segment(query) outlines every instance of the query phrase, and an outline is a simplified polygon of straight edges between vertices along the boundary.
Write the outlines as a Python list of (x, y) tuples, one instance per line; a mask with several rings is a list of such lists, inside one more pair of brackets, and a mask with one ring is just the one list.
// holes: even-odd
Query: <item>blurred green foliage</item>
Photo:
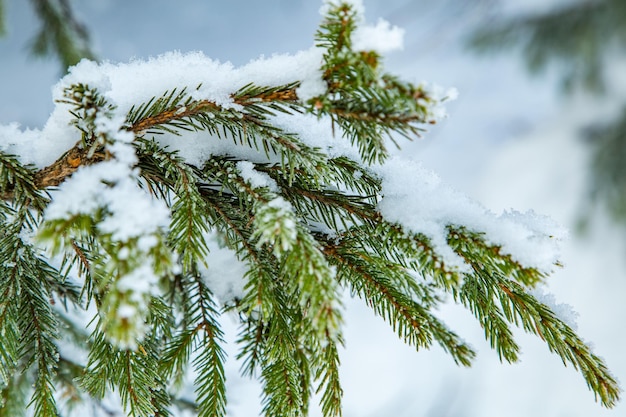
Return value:
[(605, 202), (612, 215), (615, 219), (626, 223), (626, 105), (620, 116), (606, 124), (598, 124), (593, 126), (585, 132), (587, 137), (593, 145), (594, 153), (592, 162), (593, 180), (590, 186), (593, 199), (600, 199)]
[(0, 0), (0, 36), (6, 35), (5, 34), (6, 32), (4, 10), (4, 1), (2, 0)]
[(476, 31), (470, 39), (470, 47), (480, 52), (499, 50), (507, 51), (513, 46), (517, 45), (521, 46), (529, 70), (534, 73), (544, 70), (551, 64), (558, 64), (563, 76), (563, 84), (568, 92), (577, 86), (599, 92), (603, 90), (605, 86), (603, 67), (608, 55), (616, 48), (626, 49), (626, 2), (622, 0), (605, 0), (589, 1), (576, 1), (569, 5), (559, 7), (547, 13), (526, 15), (496, 20)]
[[(554, 66), (560, 73), (564, 93), (571, 93), (582, 90), (600, 97), (610, 95), (626, 107), (626, 97), (620, 97), (606, 72), (615, 62), (626, 55), (626, 0), (578, 0), (541, 14), (520, 15), (507, 18), (496, 19), (474, 32), (469, 41), (470, 48), (479, 52), (510, 51), (512, 47), (520, 46), (529, 71), (535, 74)], [(622, 111), (613, 121), (598, 123), (583, 129), (581, 134), (590, 144), (592, 154), (590, 168), (589, 195), (594, 202), (606, 205), (614, 220), (626, 222), (626, 111)]]
[[(40, 22), (40, 26), (30, 44), (30, 50), (36, 56), (55, 56), (60, 62), (63, 73), (69, 67), (77, 63), (83, 58), (95, 59), (95, 55), (91, 49), (88, 30), (82, 23), (77, 20), (68, 0), (31, 0), (32, 7)], [(0, 37), (7, 34), (6, 23), (6, 13), (4, 7), (4, 1), (0, 0)]]

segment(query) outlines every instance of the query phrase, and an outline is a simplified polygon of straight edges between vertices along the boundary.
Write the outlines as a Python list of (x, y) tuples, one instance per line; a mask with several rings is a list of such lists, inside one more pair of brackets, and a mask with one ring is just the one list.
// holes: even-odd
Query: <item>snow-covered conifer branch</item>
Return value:
[[(243, 374), (260, 378), (263, 388), (263, 411), (268, 416), (306, 416), (313, 393), (318, 392), (324, 416), (341, 416), (340, 353), (344, 291), (360, 298), (391, 326), (401, 339), (418, 349), (438, 344), (459, 364), (468, 366), (476, 353), (433, 312), (450, 295), (475, 315), (491, 345), (505, 361), (517, 361), (519, 350), (509, 326), (518, 325), (542, 338), (561, 358), (577, 367), (605, 406), (612, 406), (620, 390), (604, 364), (552, 311), (529, 293), (558, 263), (559, 228), (535, 214), (506, 213), (498, 217), (448, 187), (418, 164), (388, 155), (387, 140), (418, 135), (439, 113), (444, 98), (384, 72), (378, 50), (366, 50), (368, 34), (383, 30), (395, 48), (399, 31), (384, 24), (359, 32), (362, 17), (358, 2), (328, 1), (325, 18), (317, 37), (318, 46), (294, 56), (273, 56), (237, 69), (209, 60), (201, 54), (169, 54), (149, 61), (115, 65), (81, 62), (56, 87), (57, 107), (43, 131), (22, 132), (14, 125), (0, 127), (0, 260), (0, 295), (20, 301), (15, 305), (0, 300), (0, 352), (0, 383), (9, 390), (18, 385), (12, 373), (33, 374), (35, 411), (38, 416), (55, 416), (54, 389), (68, 379), (54, 374), (55, 366), (79, 376), (84, 400), (99, 403), (115, 388), (126, 412), (137, 416), (166, 415), (174, 404), (196, 405), (200, 415), (224, 416), (227, 404), (220, 314), (236, 313), (242, 325), (238, 342)], [(55, 325), (62, 318), (82, 345), (88, 360), (66, 367)], [(182, 390), (191, 369), (196, 373), (193, 400)], [(60, 298), (75, 309), (62, 314), (48, 300)], [(221, 255), (227, 257), (231, 268), (215, 279)], [(83, 314), (90, 315), (91, 326), (85, 329)]]

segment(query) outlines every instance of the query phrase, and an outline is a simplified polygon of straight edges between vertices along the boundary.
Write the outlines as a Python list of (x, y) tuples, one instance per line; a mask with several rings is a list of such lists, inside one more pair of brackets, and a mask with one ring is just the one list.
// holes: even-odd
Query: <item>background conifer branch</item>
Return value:
[(88, 31), (84, 25), (77, 20), (67, 0), (30, 0), (43, 25), (33, 40), (31, 48), (36, 55), (45, 55), (53, 53), (58, 56), (64, 69), (79, 62), (83, 58), (96, 59), (90, 48)]

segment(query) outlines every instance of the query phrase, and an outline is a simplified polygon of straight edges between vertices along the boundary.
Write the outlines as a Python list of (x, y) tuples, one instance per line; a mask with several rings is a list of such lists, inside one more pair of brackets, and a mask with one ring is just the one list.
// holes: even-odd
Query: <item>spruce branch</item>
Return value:
[(484, 331), (485, 337), (489, 342), (491, 347), (497, 351), (500, 360), (505, 360), (510, 363), (517, 362), (519, 358), (520, 348), (514, 339), (513, 335), (503, 311), (498, 306), (494, 301), (496, 297), (491, 287), (486, 287), (481, 284), (480, 277), (470, 277), (465, 280), (463, 285), (459, 291), (455, 292), (455, 298), (471, 311), (474, 316), (478, 319)]
[(341, 321), (337, 308), (340, 304), (338, 298), (337, 289), (333, 274), (313, 237), (300, 225), (291, 207), (283, 198), (264, 188), (254, 188), (244, 178), (240, 177), (237, 168), (230, 160), (214, 161), (210, 164), (206, 164), (204, 168), (211, 169), (216, 180), (221, 180), (225, 187), (234, 192), (242, 194), (241, 200), (253, 200), (253, 219), (255, 231), (252, 238), (256, 240), (256, 247), (268, 246), (281, 265), (280, 273), (284, 274), (297, 284), (294, 290), (300, 299), (301, 306), (308, 309), (311, 315), (312, 324), (318, 327), (320, 336), (333, 339)]
[[(2, 233), (0, 241), (0, 258), (2, 262), (0, 266), (0, 332), (3, 336), (0, 340), (0, 387), (5, 390), (14, 378), (13, 376), (17, 368), (20, 357), (20, 330), (18, 321), (19, 313), (19, 305), (15, 301), (20, 294), (19, 271), (16, 267), (19, 260), (19, 255), (16, 246), (18, 242), (12, 233)], [(3, 221), (0, 225), (3, 231), (7, 229), (8, 224)]]
[(265, 415), (301, 415), (306, 406), (304, 400), (307, 395), (308, 388), (302, 385), (301, 371), (298, 356), (298, 346), (295, 336), (285, 331), (290, 325), (289, 310), (280, 311), (276, 310), (268, 324), (267, 335), (265, 340), (263, 353), (260, 357), (261, 363), (261, 377), (264, 383), (263, 402), (263, 410)]
[(41, 56), (51, 54), (57, 55), (60, 60), (64, 70), (77, 63), (83, 58), (96, 59), (89, 45), (89, 35), (85, 26), (76, 19), (68, 0), (31, 0), (36, 13), (41, 21), (41, 28), (32, 43), (31, 49), (34, 54)]
[(321, 351), (321, 360), (317, 367), (316, 379), (319, 383), (316, 393), (322, 393), (320, 403), (323, 415), (333, 417), (342, 417), (342, 402), (343, 390), (340, 383), (339, 372), (340, 361), (337, 343), (332, 342), (322, 346), (318, 347)]
[(506, 315), (515, 322), (519, 319), (521, 325), (527, 332), (535, 334), (545, 341), (549, 349), (560, 357), (564, 363), (569, 362), (575, 369), (580, 371), (590, 390), (594, 392), (594, 396), (606, 407), (613, 407), (618, 399), (621, 391), (616, 380), (610, 373), (603, 360), (594, 354), (591, 350), (566, 323), (557, 317), (548, 307), (531, 296), (516, 282), (509, 280), (502, 280), (497, 284), (501, 294), (500, 299)]
[(15, 319), (18, 314), (16, 304), (11, 302), (16, 296), (16, 289), (13, 281), (3, 265), (2, 270), (2, 286), (0, 286), (0, 293), (3, 301), (0, 302), (0, 331), (3, 336), (0, 340), (0, 386), (3, 390), (10, 384), (19, 359), (19, 332), (18, 325)]
[(0, 0), (0, 37), (6, 35), (5, 12), (4, 0)]
[(106, 159), (106, 154), (102, 152), (96, 152), (90, 155), (90, 150), (84, 148), (80, 145), (76, 145), (65, 153), (62, 157), (49, 166), (38, 171), (34, 176), (34, 182), (37, 189), (43, 189), (60, 185), (63, 181), (74, 173), (79, 167), (94, 164)]
[[(36, 178), (37, 173), (33, 167), (28, 165), (25, 166), (20, 163), (17, 157), (0, 151), (0, 196), (3, 200), (12, 201), (13, 205), (22, 211), (29, 207), (41, 212), (46, 207), (48, 200), (46, 195), (39, 191), (40, 187)], [(26, 219), (30, 228), (34, 228), (35, 224), (35, 220), (30, 213), (24, 213)]]
[[(241, 324), (238, 342), (243, 375), (259, 378), (263, 386), (262, 407), (267, 416), (306, 416), (313, 393), (319, 393), (322, 412), (327, 417), (341, 416), (342, 389), (339, 376), (339, 348), (343, 343), (341, 294), (346, 290), (361, 299), (395, 331), (400, 339), (417, 349), (439, 344), (457, 364), (468, 366), (475, 353), (433, 313), (449, 293), (476, 316), (490, 344), (505, 361), (516, 361), (519, 349), (508, 326), (515, 323), (544, 340), (553, 351), (580, 370), (592, 390), (608, 408), (615, 403), (620, 390), (604, 364), (558, 317), (526, 291), (546, 279), (545, 271), (521, 261), (503, 245), (494, 244), (483, 231), (437, 219), (440, 235), (395, 217), (384, 206), (387, 198), (395, 199), (383, 170), (370, 166), (385, 160), (388, 137), (415, 137), (433, 118), (433, 105), (441, 101), (426, 90), (385, 73), (376, 51), (354, 51), (351, 37), (360, 21), (351, 3), (328, 2), (328, 13), (316, 39), (325, 52), (321, 64), (323, 94), (304, 102), (298, 95), (306, 79), (275, 84), (249, 83), (217, 101), (201, 87), (177, 86), (123, 111), (106, 98), (116, 96), (77, 81), (67, 87), (59, 104), (73, 116), (71, 126), (82, 138), (52, 164), (38, 171), (3, 150), (0, 157), (0, 295), (19, 303), (0, 302), (0, 331), (9, 338), (0, 342), (0, 383), (5, 397), (21, 386), (13, 375), (21, 371), (35, 387), (33, 402), (38, 415), (55, 413), (54, 386), (70, 391), (71, 401), (101, 403), (111, 390), (119, 391), (124, 410), (132, 416), (168, 415), (173, 404), (197, 411), (202, 417), (226, 415), (225, 352), (220, 320), (221, 310), (238, 315)], [(213, 238), (242, 265), (243, 292), (231, 298), (212, 285)], [(334, 124), (335, 133), (354, 144), (349, 156), (339, 156), (334, 145), (319, 146), (284, 118), (302, 120), (308, 112)], [(178, 141), (193, 140), (228, 141), (226, 150), (188, 159)], [(82, 311), (92, 304), (97, 311), (87, 332), (52, 305), (58, 300)], [(55, 355), (59, 337), (82, 344), (89, 355), (85, 366)], [(195, 372), (195, 400), (176, 397), (190, 371)], [(46, 245), (47, 256), (40, 254), (37, 245)], [(79, 386), (70, 381), (80, 373)], [(56, 333), (57, 323), (68, 326)]]
[(544, 282), (545, 274), (535, 268), (525, 267), (509, 255), (503, 253), (499, 246), (487, 244), (484, 240), (483, 234), (470, 231), (464, 228), (454, 227), (449, 227), (449, 243), (454, 250), (469, 261), (470, 258), (475, 263), (479, 262), (481, 266), (493, 271), (497, 271), (504, 276), (513, 278), (518, 282), (530, 288), (535, 287)]
[(438, 341), (442, 347), (452, 355), (455, 362), (468, 366), (475, 354), (469, 347), (462, 342), (437, 319), (426, 311), (420, 303), (413, 300), (410, 296), (399, 291), (404, 285), (398, 285), (397, 281), (409, 281), (414, 280), (398, 265), (392, 264), (385, 260), (371, 256), (366, 257), (358, 248), (352, 247), (348, 244), (344, 245), (330, 246), (326, 248), (326, 253), (338, 267), (338, 276), (349, 284), (350, 290), (361, 298), (379, 315), (388, 322), (401, 339), (417, 349), (422, 347), (429, 348), (433, 339)]
[[(297, 85), (291, 85), (276, 87), (257, 87), (250, 84), (232, 95), (233, 104), (244, 106), (247, 111), (243, 114), (233, 110), (226, 110), (213, 102), (207, 100), (193, 101), (185, 89), (166, 91), (161, 98), (155, 98), (130, 110), (127, 121), (127, 130), (141, 136), (147, 133), (161, 130), (175, 133), (177, 129), (190, 130), (206, 130), (220, 137), (229, 136), (235, 140), (258, 148), (258, 139), (262, 140), (262, 146), (266, 153), (270, 152), (282, 155), (287, 159), (298, 158), (294, 162), (306, 167), (316, 163), (311, 158), (317, 152), (300, 142), (294, 135), (283, 132), (279, 129), (265, 122), (265, 115), (272, 114), (270, 110), (292, 111), (297, 98), (295, 91)], [(111, 111), (95, 89), (83, 84), (78, 84), (66, 89), (65, 99), (58, 101), (73, 106), (78, 128), (83, 132), (83, 140), (65, 153), (54, 163), (34, 173), (34, 189), (42, 189), (59, 185), (80, 167), (98, 163), (111, 157), (101, 149), (103, 141), (95, 137), (94, 124), (98, 112), (93, 111), (99, 109), (106, 113)], [(7, 187), (0, 195), (5, 200), (13, 199), (12, 187)], [(322, 156), (320, 153), (317, 163), (321, 161)]]
[(0, 380), (1, 385), (9, 384), (13, 372), (28, 372), (31, 368), (35, 371), (33, 378), (28, 378), (34, 389), (29, 405), (33, 405), (35, 416), (57, 416), (54, 394), (54, 382), (58, 360), (56, 341), (58, 337), (57, 330), (57, 319), (49, 301), (56, 286), (55, 282), (63, 281), (60, 274), (43, 259), (39, 256), (34, 248), (20, 237), (21, 231), (29, 226), (23, 211), (18, 213), (13, 224), (2, 224), (7, 227), (7, 233), (2, 237), (0, 255), (2, 262), (0, 278), (0, 288), (7, 297), (0, 307), (0, 329), (3, 333)]
[(266, 333), (266, 325), (264, 321), (257, 318), (250, 314), (246, 319), (242, 320), (241, 330), (237, 342), (241, 347), (239, 354), (237, 355), (237, 359), (242, 360), (242, 364), (241, 371), (243, 376), (253, 377), (257, 375), (257, 371), (261, 360), (263, 343)]
[(157, 414), (163, 414), (164, 410), (156, 410), (153, 391), (158, 390), (158, 377), (156, 373), (157, 363), (157, 358), (150, 352), (143, 353), (139, 352), (127, 351), (119, 353), (118, 361), (119, 365), (116, 365), (123, 371), (120, 375), (114, 379), (120, 390), (123, 406), (134, 416), (151, 416)]
[(159, 194), (167, 198), (171, 193), (175, 196), (174, 201), (169, 203), (172, 215), (169, 238), (172, 247), (179, 254), (182, 264), (186, 269), (191, 267), (196, 262), (204, 260), (208, 253), (205, 236), (209, 231), (211, 220), (205, 213), (208, 209), (198, 187), (200, 179), (196, 170), (189, 166), (175, 152), (168, 152), (153, 142), (139, 140), (138, 152), (140, 156), (139, 167), (145, 180), (159, 189)]
[[(446, 264), (442, 255), (434, 249), (429, 239), (425, 235), (412, 233), (406, 230), (400, 225), (387, 221), (377, 212), (377, 223), (373, 229), (361, 228), (358, 233), (362, 242), (367, 242), (366, 246), (405, 267), (416, 272), (424, 277), (429, 277), (439, 286), (447, 291), (451, 291), (459, 285), (461, 277), (458, 271), (453, 267)], [(367, 241), (367, 235), (374, 233), (384, 238), (380, 240)]]
[[(258, 171), (267, 171), (281, 187), (282, 194), (294, 208), (300, 218), (308, 219), (312, 222), (324, 223), (330, 230), (345, 230), (356, 224), (365, 221), (373, 222), (375, 215), (375, 194), (368, 194), (364, 195), (358, 192), (352, 193), (324, 188), (318, 184), (308, 182), (306, 177), (297, 176), (290, 185), (279, 171), (272, 169), (265, 170), (264, 167), (257, 167)], [(316, 227), (311, 224), (311, 228)], [(332, 160), (330, 165), (332, 167)]]
[(199, 374), (195, 382), (198, 408), (200, 417), (218, 417), (226, 415), (226, 391), (224, 365), (225, 354), (221, 346), (222, 341), (222, 332), (216, 320), (217, 312), (213, 304), (210, 293), (203, 283), (196, 279), (195, 285), (199, 288), (196, 293), (198, 298), (196, 303), (198, 309), (196, 321), (198, 321), (197, 329), (201, 330), (197, 344), (201, 353), (194, 359), (194, 367)]
[(399, 134), (410, 140), (424, 130), (420, 125), (433, 122), (426, 105), (432, 100), (423, 88), (402, 82), (396, 77), (381, 72), (379, 65), (379, 55), (373, 51), (355, 51), (352, 47), (351, 35), (356, 29), (356, 12), (349, 4), (343, 4), (330, 10), (316, 35), (317, 44), (325, 49), (323, 67), (323, 78), (327, 85), (327, 94), (311, 100), (314, 112), (320, 115), (327, 115), (342, 128), (343, 136), (358, 146), (363, 159), (368, 163), (383, 162), (388, 154), (385, 143), (385, 137), (395, 142), (392, 134)]
[[(303, 317), (298, 314), (297, 300), (283, 292), (281, 283), (275, 283), (275, 278), (261, 270), (250, 269), (246, 296), (241, 302), (247, 314), (238, 342), (242, 347), (238, 357), (243, 360), (242, 373), (249, 375), (258, 375), (263, 384), (263, 410), (266, 415), (301, 415), (308, 406), (305, 401), (308, 397), (311, 383), (307, 364), (301, 360), (301, 353), (298, 341), (298, 335), (288, 330), (300, 323)], [(311, 330), (307, 330), (307, 334), (313, 334)], [(309, 325), (305, 329), (310, 329)]]
[(92, 335), (92, 343), (85, 371), (80, 380), (81, 385), (94, 399), (102, 399), (110, 386), (114, 386), (119, 390), (124, 408), (133, 416), (139, 416), (168, 415), (169, 398), (165, 392), (165, 386), (159, 374), (159, 353), (157, 340), (150, 337), (145, 339), (145, 343), (135, 351), (121, 350), (109, 343), (103, 333), (96, 329)]
[(173, 377), (174, 385), (177, 388), (181, 386), (183, 382), (183, 377), (193, 350), (193, 346), (198, 326), (192, 329), (188, 328), (180, 332), (171, 339), (165, 348), (161, 362), (161, 371), (168, 380)]
[(20, 355), (30, 358), (27, 365), (35, 364), (37, 371), (32, 399), (29, 405), (34, 405), (34, 415), (44, 417), (56, 417), (57, 413), (53, 381), (56, 371), (58, 356), (55, 340), (57, 336), (56, 331), (56, 320), (48, 302), (47, 295), (37, 279), (27, 280), (22, 280), (23, 290), (21, 295), (20, 314), (23, 320), (20, 324), (20, 329), (22, 335)]
[(24, 192), (28, 193), (21, 199), (28, 199), (30, 204), (37, 203), (34, 208), (41, 211), (46, 205), (46, 201), (38, 190), (58, 186), (81, 167), (91, 165), (110, 158), (109, 154), (104, 151), (103, 146), (107, 141), (103, 134), (96, 132), (96, 118), (102, 115), (109, 116), (114, 109), (99, 95), (98, 91), (84, 84), (77, 84), (66, 89), (64, 93), (64, 99), (58, 102), (73, 106), (70, 112), (75, 118), (73, 123), (82, 133), (82, 139), (52, 164), (37, 171), (30, 167), (22, 167), (15, 156), (10, 155), (0, 152), (0, 197), (5, 200), (14, 200)]
[(569, 362), (576, 370), (580, 370), (588, 386), (605, 407), (613, 407), (621, 391), (614, 377), (609, 373), (604, 361), (592, 353), (590, 349), (565, 322), (560, 319), (546, 306), (527, 293), (519, 283), (505, 277), (497, 271), (491, 271), (478, 265), (474, 265), (474, 273), (465, 277), (464, 288), (456, 295), (479, 319), (483, 325), (486, 336), (497, 350), (500, 357), (510, 362), (516, 361), (519, 347), (512, 339), (512, 335), (507, 323), (519, 325), (527, 332), (537, 335), (546, 342), (548, 348), (562, 359), (564, 364)]
[[(227, 109), (209, 100), (193, 100), (185, 88), (180, 91), (174, 89), (170, 92), (166, 91), (160, 98), (154, 98), (147, 102), (131, 109), (128, 116), (129, 130), (136, 133), (157, 129), (170, 125), (175, 128), (183, 128), (187, 125), (192, 127), (197, 126), (202, 130), (203, 123), (211, 123), (205, 116), (209, 118), (216, 117), (232, 110), (231, 116), (238, 114), (233, 108)], [(247, 85), (231, 95), (232, 106), (243, 106), (246, 114), (254, 116), (263, 116), (273, 114), (271, 110), (287, 112), (297, 107), (298, 99), (296, 92), (298, 83), (275, 87), (263, 87), (252, 84)], [(193, 125), (194, 120), (199, 125)]]
[[(249, 84), (232, 95), (233, 104), (244, 107), (242, 114), (233, 109), (225, 109), (210, 100), (193, 100), (186, 89), (167, 91), (159, 98), (155, 98), (130, 110), (127, 117), (127, 130), (141, 136), (147, 133), (161, 130), (173, 133), (178, 129), (187, 130), (205, 130), (219, 137), (227, 137), (257, 148), (259, 138), (265, 152), (277, 154), (289, 161), (291, 179), (295, 169), (306, 169), (313, 173), (325, 165), (323, 155), (299, 141), (296, 136), (282, 131), (266, 121), (266, 117), (275, 111), (288, 112), (296, 111), (301, 112), (305, 109), (299, 102), (296, 92), (297, 84), (275, 87), (261, 87)], [(79, 122), (76, 126), (83, 131), (83, 140), (48, 167), (43, 168), (35, 174), (35, 183), (37, 190), (58, 185), (71, 175), (81, 166), (94, 164), (110, 157), (98, 147), (104, 143), (94, 136), (94, 122), (98, 114), (90, 109), (108, 112), (112, 111), (94, 89), (81, 83), (66, 89), (65, 99), (60, 101), (74, 106), (73, 113)], [(423, 116), (417, 115), (376, 114), (374, 109), (360, 109), (358, 113), (347, 113), (337, 102), (320, 110), (333, 114), (346, 132), (351, 132), (352, 140), (371, 133), (373, 125), (387, 124), (387, 135), (394, 131), (407, 137), (421, 130), (410, 123), (422, 121)], [(380, 91), (361, 91), (365, 95), (356, 101), (377, 103), (381, 97), (367, 97), (367, 94), (386, 94), (385, 102), (377, 106), (382, 109), (397, 107), (399, 96), (391, 96), (385, 92), (390, 86)], [(415, 87), (404, 87), (403, 93), (410, 92), (409, 102), (416, 102), (415, 97), (427, 97)], [(2, 194), (4, 199), (11, 199), (11, 194)], [(372, 153), (362, 147), (361, 153)], [(394, 81), (396, 90), (401, 83)], [(365, 138), (362, 143), (373, 141)], [(422, 113), (427, 112), (418, 106)], [(86, 98), (90, 102), (82, 103)]]
[(182, 291), (186, 293), (186, 307), (184, 313), (188, 318), (184, 320), (185, 328), (177, 335), (171, 339), (165, 348), (160, 368), (167, 378), (173, 377), (179, 387), (191, 358), (194, 353), (193, 366), (197, 373), (195, 384), (197, 397), (196, 406), (200, 416), (225, 416), (226, 399), (224, 366), (225, 354), (221, 347), (222, 339), (222, 332), (217, 321), (218, 313), (215, 307), (212, 294), (199, 277), (191, 275), (182, 277)]

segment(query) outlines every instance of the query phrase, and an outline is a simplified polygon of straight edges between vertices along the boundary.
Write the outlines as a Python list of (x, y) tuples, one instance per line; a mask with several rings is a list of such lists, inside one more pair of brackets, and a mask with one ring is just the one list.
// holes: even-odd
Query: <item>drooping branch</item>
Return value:
[[(57, 160), (48, 166), (38, 171), (34, 176), (34, 183), (37, 189), (58, 186), (81, 167), (100, 162), (110, 157), (105, 151), (96, 152), (92, 155), (89, 155), (90, 150), (78, 143)], [(152, 127), (210, 112), (219, 111), (223, 108), (214, 102), (207, 100), (200, 100), (186, 106), (182, 105), (139, 120), (125, 129), (138, 135)], [(236, 93), (232, 95), (233, 103), (244, 106), (253, 104), (274, 102), (293, 103), (297, 101), (296, 87), (290, 86), (286, 89), (271, 89), (255, 95), (246, 94), (237, 96)], [(14, 197), (12, 190), (8, 190), (0, 195), (3, 200), (10, 200)]]
[[(251, 110), (243, 113), (243, 121), (266, 127), (258, 115), (259, 104), (272, 106), (272, 104), (289, 106), (301, 104), (297, 94), (298, 83), (294, 83), (279, 87), (257, 87), (250, 85), (244, 87), (235, 93), (231, 94), (232, 103)], [(149, 114), (134, 121), (124, 129), (140, 136), (149, 129), (173, 123), (177, 121), (188, 120), (200, 115), (225, 111), (224, 107), (210, 100), (197, 100), (178, 104), (164, 109), (156, 114)], [(35, 186), (40, 189), (59, 185), (80, 167), (103, 161), (109, 157), (104, 151), (89, 155), (89, 149), (78, 143), (52, 164), (42, 169), (35, 174), (34, 179)], [(416, 114), (396, 114), (383, 116), (384, 121), (404, 124), (419, 122), (420, 116)], [(373, 117), (361, 113), (349, 112), (342, 108), (332, 106), (328, 111), (336, 117), (359, 120), (363, 117), (368, 121), (373, 122), (367, 117)], [(291, 143), (283, 137), (273, 137), (280, 145), (291, 149), (298, 150), (296, 144)], [(0, 196), (4, 200), (12, 200), (13, 194), (10, 190)]]

